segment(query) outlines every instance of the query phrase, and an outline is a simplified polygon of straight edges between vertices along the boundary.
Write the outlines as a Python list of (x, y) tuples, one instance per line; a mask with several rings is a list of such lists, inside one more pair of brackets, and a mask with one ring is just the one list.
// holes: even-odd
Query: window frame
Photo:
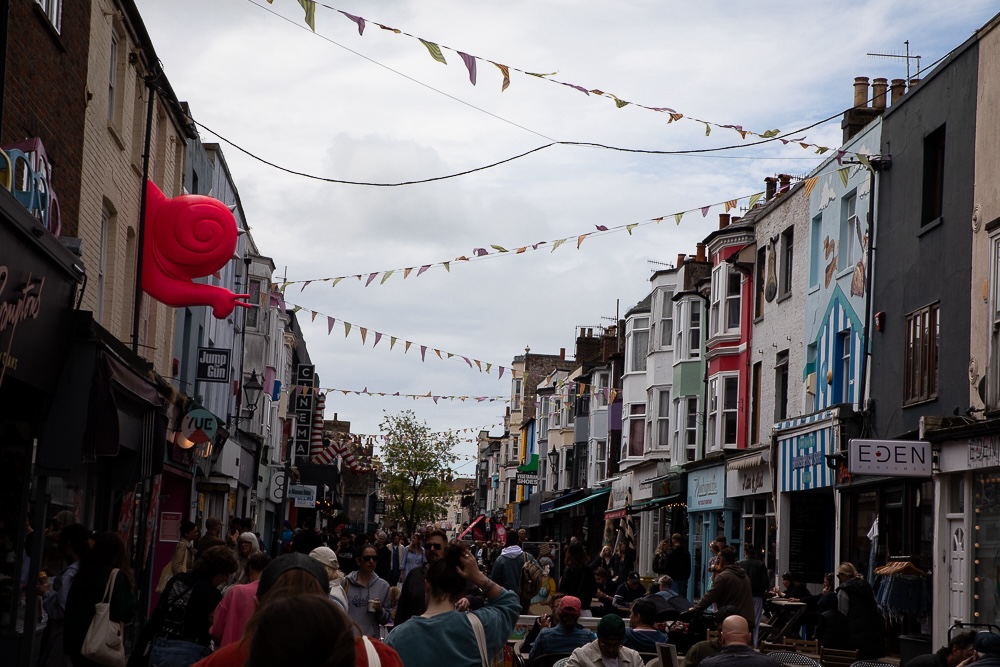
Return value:
[(674, 317), (674, 307), (673, 300), (674, 290), (671, 286), (670, 288), (661, 288), (659, 291), (659, 296), (660, 317), (658, 322), (660, 330), (658, 336), (659, 348), (666, 350), (673, 349)]
[(260, 295), (263, 288), (263, 280), (256, 278), (250, 277), (248, 281), (248, 292), (251, 294), (247, 301), (251, 306), (245, 310), (245, 317), (244, 324), (246, 328), (256, 331), (260, 331), (263, 324), (261, 317), (262, 315), (260, 301)]
[(857, 260), (855, 256), (855, 229), (860, 225), (857, 210), (858, 197), (856, 189), (842, 200), (841, 226), (839, 232), (838, 257), (838, 271), (844, 271), (853, 270)]
[[(934, 400), (938, 397), (939, 381), (940, 317), (940, 302), (933, 302), (906, 315), (904, 329), (904, 364), (903, 405), (907, 406)], [(920, 319), (926, 317), (926, 325), (921, 332), (918, 328)], [(915, 356), (914, 347), (919, 348)], [(919, 368), (914, 368), (915, 363), (919, 364)], [(932, 330), (934, 335), (927, 336)]]
[(523, 386), (523, 382), (522, 378), (516, 378), (512, 378), (512, 394), (511, 411), (522, 411)]
[[(626, 338), (626, 353), (627, 373), (636, 373), (645, 372), (647, 368), (648, 347), (650, 338), (650, 328), (651, 318), (649, 314), (635, 315), (628, 320)], [(640, 322), (644, 322), (644, 326), (638, 326)]]
[(782, 231), (780, 245), (781, 254), (778, 299), (780, 300), (790, 295), (792, 290), (794, 275), (794, 227), (791, 226)]
[[(625, 449), (623, 458), (641, 458), (645, 451), (647, 406), (645, 402), (629, 403), (627, 414), (625, 418), (628, 424), (628, 438)], [(634, 436), (638, 434), (637, 438)]]
[(788, 413), (788, 400), (789, 382), (790, 376), (789, 372), (790, 356), (788, 349), (777, 352), (775, 356), (775, 363), (774, 368), (775, 372), (774, 391), (775, 389), (774, 408), (774, 420), (777, 422), (787, 419)]
[(755, 278), (754, 293), (755, 291), (754, 304), (754, 320), (762, 319), (764, 313), (766, 275), (766, 266), (767, 246), (763, 245), (758, 247), (756, 255)]
[(817, 288), (820, 284), (820, 276), (822, 272), (820, 268), (821, 263), (822, 227), (822, 213), (810, 219), (810, 241), (809, 288)]
[(596, 398), (594, 405), (594, 409), (603, 408), (607, 408), (610, 401), (610, 373), (605, 371), (595, 373), (594, 380), (594, 394)]
[(671, 420), (670, 413), (672, 407), (671, 398), (671, 388), (662, 388), (657, 390), (657, 413), (655, 447), (658, 450), (668, 450), (671, 443), (671, 435), (670, 424)]
[(62, 22), (61, 24), (62, 14), (63, 0), (35, 0), (35, 3), (46, 17), (57, 34), (61, 34)]
[(537, 396), (538, 404), (537, 429), (538, 435), (538, 440), (547, 440), (547, 434), (549, 427), (550, 396), (546, 394)]
[[(711, 283), (710, 314), (710, 338), (722, 335), (739, 334), (741, 329), (742, 311), (742, 275), (727, 262), (723, 262), (713, 268)], [(729, 316), (734, 304), (737, 315), (737, 322), (735, 326), (729, 326)], [(732, 287), (731, 283), (735, 279), (737, 283), (737, 288), (734, 293), (730, 293)]]
[(944, 185), (945, 176), (946, 144), (946, 125), (943, 124), (925, 136), (923, 144), (923, 169), (921, 219), (921, 227), (935, 223), (943, 217), (943, 200), (946, 191)]

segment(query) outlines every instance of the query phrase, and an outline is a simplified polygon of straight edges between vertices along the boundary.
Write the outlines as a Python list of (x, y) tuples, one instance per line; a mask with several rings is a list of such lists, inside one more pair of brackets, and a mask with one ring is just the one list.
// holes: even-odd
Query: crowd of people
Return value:
[[(527, 544), (523, 533), (510, 531), (503, 545), (450, 540), (442, 530), (429, 529), (413, 533), (322, 534), (307, 522), (297, 530), (286, 524), (275, 558), (268, 555), (256, 535), (238, 520), (225, 538), (221, 533), (222, 521), (209, 517), (202, 532), (193, 522), (183, 521), (173, 556), (156, 580), (158, 597), (150, 617), (132, 642), (128, 667), (228, 667), (282, 664), (302, 660), (328, 667), (387, 667), (488, 666), (508, 643), (520, 614), (537, 616), (518, 648), (529, 664), (555, 655), (568, 656), (566, 667), (639, 667), (667, 641), (683, 650), (683, 667), (777, 667), (774, 660), (756, 650), (761, 625), (779, 599), (804, 602), (809, 608), (798, 631), (832, 648), (855, 648), (862, 660), (885, 656), (884, 626), (871, 587), (849, 562), (826, 576), (822, 592), (812, 594), (793, 573), (783, 573), (781, 587), (771, 587), (771, 576), (753, 545), (743, 544), (743, 559), (721, 539), (714, 542), (704, 595), (690, 602), (685, 589), (693, 564), (679, 533), (658, 545), (651, 562), (656, 577), (648, 590), (636, 568), (636, 552), (624, 544), (604, 548), (591, 560), (578, 539), (560, 545), (548, 539)], [(40, 591), (49, 621), (39, 665), (104, 665), (85, 649), (99, 603), (106, 602), (111, 624), (128, 624), (136, 614), (136, 584), (124, 543), (116, 531), (93, 535), (76, 523), (62, 529), (58, 545), (67, 565)], [(936, 653), (914, 661), (913, 667), (963, 667), (977, 655), (986, 667), (1000, 660), (1000, 640), (963, 632)], [(706, 612), (720, 632), (714, 638), (683, 637)], [(586, 616), (596, 617), (596, 632), (580, 623)]]

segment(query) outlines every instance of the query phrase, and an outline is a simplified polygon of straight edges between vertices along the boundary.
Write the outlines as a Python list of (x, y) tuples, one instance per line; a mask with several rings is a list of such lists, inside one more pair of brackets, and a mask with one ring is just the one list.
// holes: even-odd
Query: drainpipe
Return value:
[(152, 84), (158, 76), (146, 76), (145, 81), (148, 96), (142, 160), (142, 174), (139, 219), (139, 227), (137, 237), (136, 260), (136, 272), (134, 286), (133, 315), (131, 338), (131, 346), (132, 352), (138, 354), (138, 334), (141, 304), (142, 300), (142, 280), (147, 204), (147, 188), (149, 176), (149, 169), (151, 142), (152, 119), (154, 108), (155, 90)]
[[(871, 343), (870, 338), (872, 313), (874, 307), (873, 298), (871, 290), (873, 282), (873, 254), (876, 235), (875, 206), (877, 187), (876, 172), (889, 167), (892, 163), (879, 157), (870, 159), (873, 169), (869, 175), (870, 189), (868, 219), (868, 228), (867, 269), (865, 279), (865, 287), (867, 298), (862, 336), (862, 342), (864, 346), (858, 395), (858, 404), (859, 412), (868, 413), (868, 400), (866, 396), (868, 388), (868, 366), (871, 356)], [(871, 427), (866, 418), (863, 422), (863, 431)], [(863, 437), (869, 433), (862, 432)]]

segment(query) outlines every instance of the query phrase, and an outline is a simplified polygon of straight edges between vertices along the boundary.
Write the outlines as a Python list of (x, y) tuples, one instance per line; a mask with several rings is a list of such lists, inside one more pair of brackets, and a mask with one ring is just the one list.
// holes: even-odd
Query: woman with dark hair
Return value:
[[(320, 562), (301, 553), (294, 552), (276, 557), (265, 568), (259, 580), (257, 592), (258, 606), (248, 625), (242, 640), (224, 646), (196, 664), (195, 667), (242, 667), (247, 663), (248, 655), (256, 633), (262, 631), (262, 626), (269, 623), (259, 617), (276, 602), (309, 598), (327, 599), (329, 582), (324, 568)], [(369, 661), (369, 648), (375, 653), (381, 667), (404, 667), (396, 652), (380, 641), (364, 637), (353, 637), (354, 667), (375, 667)], [(294, 612), (282, 622), (298, 621), (304, 615)], [(348, 629), (348, 638), (353, 636), (349, 619), (344, 614), (342, 621)], [(268, 664), (298, 664), (291, 660), (279, 659)], [(321, 632), (328, 632), (330, 625), (323, 625)], [(309, 664), (309, 659), (298, 663)]]
[(593, 571), (588, 567), (589, 563), (587, 555), (582, 545), (578, 542), (568, 544), (564, 560), (565, 569), (557, 587), (557, 592), (576, 597), (581, 600), (582, 616), (591, 616), (590, 610), (591, 602), (597, 591), (597, 586)]
[(237, 568), (237, 561), (231, 550), (223, 545), (210, 548), (196, 559), (190, 572), (176, 575), (169, 580), (149, 623), (151, 628), (152, 644), (149, 654), (150, 667), (187, 667), (210, 653), (210, 632), (214, 611), (223, 597), (218, 587), (227, 581)]
[(263, 606), (253, 619), (249, 644), (249, 653), (244, 667), (273, 667), (277, 665), (310, 665), (316, 667), (354, 667), (356, 658), (353, 631), (348, 618), (337, 605), (321, 596), (308, 595), (275, 600)]
[[(503, 589), (479, 570), (477, 561), (465, 544), (453, 543), (447, 547), (443, 556), (428, 566), (426, 577), (428, 589), (427, 610), (420, 616), (416, 616), (393, 630), (385, 642), (397, 650), (406, 667), (436, 667), (441, 664), (453, 667), (479, 667), (482, 663), (474, 625), (480, 623), (484, 629), (486, 656), (493, 657), (501, 650), (510, 634), (520, 613), (521, 603), (517, 593)], [(487, 605), (467, 615), (455, 610), (456, 604), (465, 594), (469, 582), (481, 590), (487, 601)]]
[(75, 577), (66, 602), (66, 613), (64, 629), (64, 651), (75, 667), (89, 667), (97, 664), (81, 656), (81, 649), (88, 630), (95, 614), (95, 605), (101, 602), (113, 570), (118, 570), (110, 597), (109, 617), (112, 622), (123, 623), (130, 621), (135, 613), (134, 580), (127, 556), (124, 543), (118, 533), (108, 531), (98, 536), (92, 549), (81, 561), (80, 568)]
[(378, 556), (376, 547), (369, 544), (361, 548), (357, 561), (359, 568), (346, 576), (343, 587), (347, 602), (347, 613), (354, 622), (356, 632), (370, 637), (379, 637), (381, 626), (388, 625), (391, 619), (389, 611), (389, 602), (390, 592), (388, 582), (378, 576), (375, 572)]

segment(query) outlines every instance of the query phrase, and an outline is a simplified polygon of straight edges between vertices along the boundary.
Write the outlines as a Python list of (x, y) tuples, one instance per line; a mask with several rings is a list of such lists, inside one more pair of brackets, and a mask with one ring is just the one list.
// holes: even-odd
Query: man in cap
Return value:
[(614, 603), (617, 608), (626, 610), (631, 608), (632, 603), (646, 594), (646, 588), (642, 585), (640, 575), (634, 571), (628, 574), (624, 583), (620, 584), (616, 591)]
[[(974, 659), (976, 667), (997, 667), (1000, 663), (1000, 636), (991, 632), (985, 631), (977, 633), (973, 645), (975, 653)], [(972, 660), (968, 659), (959, 664), (963, 666)]]
[(615, 613), (602, 618), (598, 625), (597, 632), (597, 639), (573, 651), (564, 667), (643, 667), (644, 663), (642, 657), (637, 651), (623, 646), (626, 631), (624, 620)]
[(557, 653), (568, 653), (592, 641), (594, 637), (593, 633), (577, 623), (581, 613), (581, 601), (575, 596), (562, 596), (557, 605), (559, 623), (555, 627), (542, 629), (531, 648), (529, 659), (532, 660), (541, 655)]
[(717, 655), (707, 658), (701, 662), (702, 667), (780, 667), (780, 663), (770, 656), (756, 652), (751, 645), (752, 637), (747, 620), (741, 615), (731, 615), (722, 623), (720, 635), (721, 650)]

